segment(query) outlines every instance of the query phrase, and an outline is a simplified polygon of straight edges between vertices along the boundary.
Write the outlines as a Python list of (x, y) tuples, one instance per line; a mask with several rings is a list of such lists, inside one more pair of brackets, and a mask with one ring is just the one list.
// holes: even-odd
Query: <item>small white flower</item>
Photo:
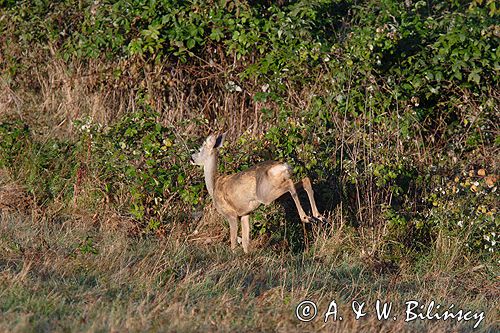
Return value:
[(225, 88), (231, 92), (242, 92), (242, 88), (233, 81), (228, 81), (225, 86)]

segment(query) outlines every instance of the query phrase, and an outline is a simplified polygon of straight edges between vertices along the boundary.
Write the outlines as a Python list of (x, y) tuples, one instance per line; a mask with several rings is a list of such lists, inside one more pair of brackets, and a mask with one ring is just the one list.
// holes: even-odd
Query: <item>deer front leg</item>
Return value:
[(241, 216), (242, 234), (242, 244), (244, 252), (245, 253), (247, 254), (250, 240), (250, 230), (249, 219), (249, 215), (246, 215), (242, 217)]
[(233, 251), (236, 249), (237, 243), (238, 220), (238, 218), (237, 217), (229, 216), (225, 218), (229, 219), (228, 220), (230, 228), (230, 234), (231, 250)]

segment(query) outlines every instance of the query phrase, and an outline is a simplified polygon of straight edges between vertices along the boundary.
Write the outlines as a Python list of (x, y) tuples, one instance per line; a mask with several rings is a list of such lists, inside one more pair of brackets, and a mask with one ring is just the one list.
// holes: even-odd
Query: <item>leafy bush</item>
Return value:
[[(126, 92), (119, 105), (133, 105), (134, 110), (106, 126), (85, 119), (78, 124), (80, 131), (69, 141), (51, 138), (42, 144), (33, 138), (23, 124), (5, 123), (0, 129), (0, 164), (22, 172), (20, 149), (35, 152), (27, 155), (35, 161), (30, 182), (36, 177), (47, 177), (49, 184), (78, 183), (83, 170), (99, 182), (95, 184), (114, 207), (130, 214), (149, 231), (161, 229), (172, 221), (190, 220), (193, 209), (206, 197), (200, 172), (188, 166), (189, 153), (206, 134), (187, 124), (230, 129), (236, 140), (222, 149), (220, 171), (235, 172), (269, 158), (290, 162), (298, 178), (309, 174), (315, 181), (321, 207), (332, 212), (340, 200), (351, 224), (361, 227), (388, 224), (388, 243), (398, 245), (402, 251), (425, 251), (440, 233), (463, 238), (473, 252), (496, 253), (498, 222), (495, 218), (496, 183), (485, 186), (486, 176), (466, 180), (461, 171), (484, 169), (497, 175), (496, 153), (500, 142), (498, 134), (498, 10), (494, 1), (371, 1), (329, 0), (272, 2), (266, 1), (82, 1), (68, 0), (57, 2), (0, 2), (4, 14), (0, 17), (1, 74), (11, 87), (23, 87), (36, 96), (41, 88), (32, 75), (49, 69), (47, 59), (60, 58), (73, 72), (84, 66), (96, 82), (88, 91), (118, 89)], [(272, 208), (263, 209), (254, 214), (258, 232), (279, 234), (280, 214), (271, 223)], [(68, 198), (72, 188), (49, 185), (53, 198), (59, 190)], [(165, 120), (176, 107), (183, 112), (181, 116)], [(458, 183), (449, 178), (460, 173)], [(188, 138), (183, 132), (195, 133)]]
[[(122, 194), (119, 190), (124, 190), (127, 199), (128, 212), (139, 221), (146, 221), (148, 229), (157, 230), (161, 225), (165, 226), (170, 220), (187, 219), (191, 218), (189, 207), (198, 205), (200, 201), (199, 192), (205, 184), (199, 181), (195, 183), (191, 179), (190, 152), (188, 145), (192, 144), (176, 134), (176, 129), (161, 125), (157, 120), (157, 116), (146, 107), (144, 111), (128, 115), (112, 126), (104, 128), (98, 125), (85, 124), (81, 125), (86, 140), (90, 140), (92, 149), (92, 168), (98, 172), (99, 179), (103, 182), (106, 194), (111, 197)], [(172, 205), (178, 206), (176, 210), (171, 209)]]
[(433, 226), (438, 230), (446, 230), (451, 234), (462, 238), (465, 242), (467, 247), (473, 251), (479, 253), (486, 251), (494, 253), (499, 251), (499, 238), (498, 231), (500, 227), (500, 221), (497, 216), (497, 206), (498, 200), (496, 175), (487, 175), (485, 169), (479, 169), (479, 172), (471, 170), (451, 179), (445, 178), (440, 179), (440, 185), (435, 187), (433, 192), (429, 193), (427, 200), (433, 206), (423, 213), (427, 223)]
[(52, 138), (42, 142), (36, 140), (27, 125), (19, 121), (17, 122), (7, 122), (0, 124), (0, 168), (7, 168), (15, 177), (23, 180), (28, 190), (37, 200), (39, 204), (44, 205), (57, 199), (64, 201), (71, 196), (73, 189), (69, 184), (75, 175), (79, 165), (78, 161), (79, 149), (70, 142)]
[(19, 121), (17, 122), (5, 122), (0, 124), (0, 168), (8, 168), (13, 169), (17, 163), (16, 158), (18, 156), (18, 152), (24, 150), (29, 134), (29, 127), (25, 125)]

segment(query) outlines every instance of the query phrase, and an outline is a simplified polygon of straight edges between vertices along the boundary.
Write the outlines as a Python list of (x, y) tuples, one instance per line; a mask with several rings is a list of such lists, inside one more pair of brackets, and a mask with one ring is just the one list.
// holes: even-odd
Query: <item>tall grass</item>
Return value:
[[(288, 332), (311, 331), (430, 331), (469, 331), (474, 324), (425, 320), (405, 323), (403, 313), (406, 300), (415, 300), (427, 303), (434, 300), (445, 308), (454, 303), (456, 308), (486, 312), (477, 332), (492, 332), (499, 328), (498, 305), (498, 285), (493, 266), (477, 264), (460, 255), (449, 255), (461, 252), (458, 242), (437, 248), (416, 264), (393, 269), (377, 261), (364, 250), (365, 239), (343, 230), (334, 230), (330, 236), (318, 235), (309, 254), (296, 254), (260, 249), (247, 256), (232, 253), (224, 242), (205, 245), (198, 242), (190, 242), (180, 233), (161, 239), (154, 237), (129, 237), (118, 221), (95, 219), (86, 215), (37, 219), (32, 216), (3, 212), (1, 216), (0, 259), (1, 330), (10, 332), (151, 331), (187, 332), (200, 331), (278, 331)], [(295, 306), (305, 298), (316, 302), (322, 315), (334, 299), (344, 320), (324, 323), (321, 318), (309, 323), (300, 323), (295, 316)], [(398, 320), (378, 321), (373, 309), (377, 299), (393, 303)], [(366, 303), (367, 316), (355, 321), (350, 307), (353, 300)]]

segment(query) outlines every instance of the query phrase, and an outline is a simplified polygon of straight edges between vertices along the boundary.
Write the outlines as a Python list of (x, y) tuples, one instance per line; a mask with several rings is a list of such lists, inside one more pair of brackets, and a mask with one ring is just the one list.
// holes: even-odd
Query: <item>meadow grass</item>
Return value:
[[(319, 230), (309, 251), (300, 253), (279, 252), (270, 248), (256, 248), (247, 256), (241, 250), (230, 252), (227, 238), (208, 244), (190, 241), (180, 232), (165, 238), (130, 235), (120, 223), (85, 215), (55, 216), (24, 214), (3, 210), (0, 216), (0, 331), (19, 332), (214, 332), (237, 331), (252, 332), (363, 331), (378, 332), (399, 331), (418, 332), (471, 331), (476, 320), (465, 322), (434, 320), (417, 320), (405, 322), (405, 302), (411, 300), (427, 304), (432, 300), (442, 305), (441, 313), (454, 303), (454, 310), (484, 311), (485, 317), (475, 332), (493, 332), (499, 329), (499, 297), (497, 267), (486, 264), (477, 265), (472, 258), (461, 255), (457, 244), (442, 245), (415, 264), (392, 269), (382, 267), (363, 250), (365, 240), (346, 229), (331, 230), (328, 238)], [(295, 316), (295, 307), (304, 299), (313, 300), (318, 306), (318, 316), (312, 322), (300, 322)], [(390, 319), (379, 321), (375, 314), (376, 299), (394, 304)], [(333, 299), (343, 320), (324, 322), (324, 315)], [(350, 304), (354, 300), (365, 303), (365, 316), (356, 321)]]

